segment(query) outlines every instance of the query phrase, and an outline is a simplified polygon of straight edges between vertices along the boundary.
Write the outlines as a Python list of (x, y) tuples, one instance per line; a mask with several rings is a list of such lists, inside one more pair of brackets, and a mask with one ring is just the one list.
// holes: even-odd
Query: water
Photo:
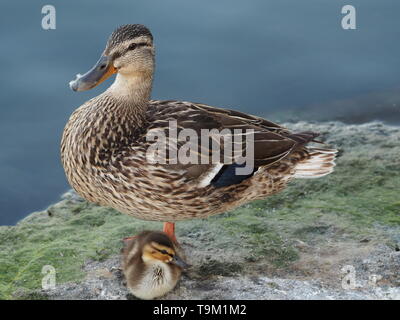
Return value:
[[(12, 224), (33, 211), (43, 209), (68, 188), (60, 162), (59, 143), (63, 128), (71, 112), (85, 101), (104, 90), (110, 81), (89, 92), (74, 93), (66, 86), (76, 73), (87, 71), (97, 60), (110, 33), (116, 26), (127, 23), (143, 23), (152, 29), (157, 48), (157, 68), (153, 97), (160, 99), (181, 99), (228, 107), (281, 120), (292, 118), (311, 119), (341, 119), (351, 123), (379, 119), (400, 121), (398, 104), (400, 96), (398, 71), (400, 66), (399, 21), (400, 3), (396, 0), (290, 0), (271, 1), (263, 0), (241, 1), (226, 0), (212, 1), (161, 0), (91, 1), (42, 1), (2, 0), (0, 15), (2, 75), (0, 79), (1, 96), (0, 119), (0, 224)], [(350, 3), (356, 7), (358, 29), (345, 31), (341, 27), (341, 6)], [(41, 28), (41, 7), (50, 3), (57, 9), (57, 30), (46, 31)]]

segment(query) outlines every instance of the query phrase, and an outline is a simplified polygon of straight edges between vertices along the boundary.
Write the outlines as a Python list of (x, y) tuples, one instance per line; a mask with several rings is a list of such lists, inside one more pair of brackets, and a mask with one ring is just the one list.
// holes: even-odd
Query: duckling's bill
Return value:
[(96, 64), (93, 68), (83, 75), (78, 74), (75, 80), (70, 81), (69, 84), (70, 88), (74, 91), (83, 91), (91, 89), (101, 83), (108, 78), (113, 74), (116, 73), (116, 69), (113, 65), (111, 59), (107, 56), (103, 55)]
[(172, 259), (171, 263), (174, 264), (183, 269), (186, 269), (190, 267), (191, 265), (187, 263), (181, 258), (177, 255), (175, 254)]

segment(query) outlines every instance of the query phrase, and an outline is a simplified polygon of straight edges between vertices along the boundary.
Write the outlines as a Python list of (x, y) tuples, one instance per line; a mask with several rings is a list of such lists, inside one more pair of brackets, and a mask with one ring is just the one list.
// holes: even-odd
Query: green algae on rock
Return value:
[[(386, 256), (398, 252), (400, 243), (400, 204), (399, 200), (400, 180), (400, 128), (376, 122), (360, 125), (346, 125), (337, 122), (325, 123), (300, 123), (286, 125), (294, 131), (311, 130), (322, 133), (322, 139), (340, 150), (335, 173), (321, 179), (293, 181), (285, 191), (264, 200), (256, 201), (228, 213), (204, 219), (179, 222), (176, 227), (179, 238), (187, 252), (192, 265), (191, 278), (205, 287), (210, 279), (224, 277), (280, 277), (302, 281), (316, 278), (336, 290), (340, 290), (340, 268), (345, 264), (359, 265), (361, 274), (367, 277), (366, 269), (382, 274), (382, 283), (391, 286), (400, 286), (398, 259)], [(16, 225), (0, 227), (0, 299), (36, 299), (53, 298), (52, 294), (40, 291), (43, 276), (42, 269), (45, 264), (55, 267), (57, 285), (85, 283), (93, 265), (104, 263), (118, 269), (118, 255), (122, 246), (121, 239), (145, 229), (161, 229), (161, 223), (138, 220), (119, 213), (114, 210), (88, 203), (69, 191), (61, 201), (44, 211), (31, 214)], [(379, 252), (387, 263), (381, 267), (374, 263), (374, 252)], [(365, 260), (372, 264), (365, 268)], [(187, 292), (184, 298), (192, 298)], [(380, 246), (386, 247), (379, 251)]]

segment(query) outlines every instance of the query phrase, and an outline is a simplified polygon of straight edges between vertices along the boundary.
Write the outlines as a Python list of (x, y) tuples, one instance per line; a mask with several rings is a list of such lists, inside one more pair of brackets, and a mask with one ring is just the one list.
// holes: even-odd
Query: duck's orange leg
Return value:
[[(165, 232), (171, 239), (171, 240), (177, 244), (178, 244), (175, 234), (175, 223), (169, 222), (165, 222), (163, 225), (163, 232)], [(137, 238), (137, 235), (134, 236), (126, 237), (122, 239), (124, 243), (126, 243)]]
[(163, 230), (171, 239), (173, 241), (176, 243), (178, 243), (175, 235), (175, 223), (169, 222), (165, 222), (163, 226)]

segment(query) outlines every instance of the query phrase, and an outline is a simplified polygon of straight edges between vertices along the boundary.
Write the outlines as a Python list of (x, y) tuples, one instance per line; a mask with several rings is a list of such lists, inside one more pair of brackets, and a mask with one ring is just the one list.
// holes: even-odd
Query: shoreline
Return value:
[[(167, 295), (164, 299), (253, 299), (257, 298), (272, 299), (400, 299), (400, 275), (398, 271), (400, 264), (400, 203), (398, 197), (400, 186), (400, 127), (375, 122), (358, 125), (348, 125), (338, 122), (313, 123), (300, 122), (286, 124), (292, 131), (313, 130), (321, 132), (321, 139), (340, 150), (335, 172), (327, 177), (311, 180), (296, 180), (284, 191), (267, 199), (253, 202), (230, 212), (208, 218), (178, 222), (177, 234), (193, 267), (176, 290)], [(13, 226), (0, 226), (0, 298), (5, 299), (129, 299), (119, 271), (119, 251), (122, 246), (121, 239), (145, 229), (161, 229), (161, 223), (138, 220), (109, 209), (88, 203), (70, 191), (63, 195), (61, 200), (42, 211), (32, 213)], [(41, 290), (42, 270), (43, 265), (53, 265), (57, 273), (57, 287), (53, 290)], [(354, 266), (359, 287), (349, 290), (342, 289), (343, 266)], [(375, 286), (369, 281), (372, 275), (378, 275)]]

